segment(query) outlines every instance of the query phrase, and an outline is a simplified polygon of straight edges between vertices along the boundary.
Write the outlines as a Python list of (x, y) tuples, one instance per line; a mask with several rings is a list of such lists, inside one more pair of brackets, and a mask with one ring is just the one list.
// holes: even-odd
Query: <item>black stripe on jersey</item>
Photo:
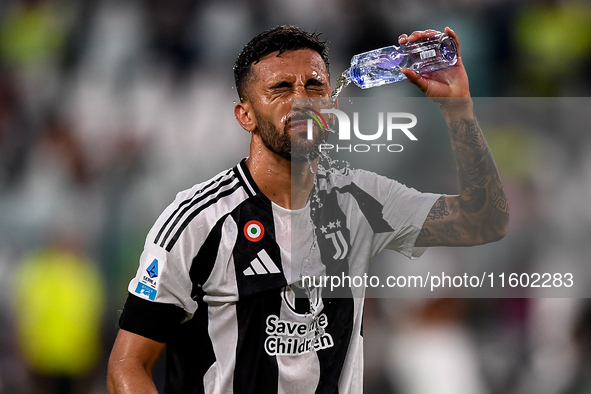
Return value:
[(354, 300), (351, 298), (333, 298), (331, 299), (324, 299), (324, 308), (322, 312), (326, 315), (328, 323), (326, 331), (333, 339), (335, 346), (320, 350), (317, 352), (321, 373), (319, 382), (315, 392), (317, 394), (338, 394), (338, 385), (349, 347), (353, 331), (354, 317)]
[(236, 352), (237, 356), (234, 371), (233, 394), (277, 394), (279, 372), (276, 357), (268, 355), (264, 349), (264, 345), (266, 337), (266, 320), (269, 315), (280, 316), (281, 306), (281, 296), (277, 290), (270, 290), (267, 295), (263, 293), (256, 296), (242, 299), (236, 305), (238, 328), (238, 340)]
[[(237, 190), (242, 188), (242, 185), (240, 183), (236, 183), (233, 187), (217, 194), (216, 196), (203, 204), (193, 211), (187, 217), (170, 240), (165, 249), (170, 252), (172, 248), (184, 230), (197, 215), (210, 206), (216, 203), (221, 199), (232, 194)], [(168, 236), (168, 234), (163, 241), (161, 246), (163, 246), (165, 241)]]
[[(261, 194), (243, 201), (232, 213), (232, 217), (238, 227), (238, 234), (233, 252), (234, 263), (239, 295), (241, 299), (267, 290), (279, 288), (287, 285), (282, 266), (280, 248), (276, 241), (275, 226), (271, 201)], [(259, 253), (266, 253), (277, 270), (273, 273), (267, 273), (247, 276), (244, 272), (250, 267), (254, 260), (262, 261)], [(243, 230), (252, 219), (258, 221), (264, 229), (264, 236), (258, 241), (248, 240)]]
[[(234, 264), (240, 301), (236, 303), (238, 330), (237, 354), (234, 372), (234, 394), (277, 394), (279, 370), (276, 358), (265, 351), (266, 329), (266, 322), (269, 315), (280, 316), (282, 300), (279, 289), (287, 285), (281, 262), (281, 252), (276, 240), (275, 227), (272, 203), (264, 195), (260, 194), (246, 200), (231, 213), (238, 229), (238, 234), (233, 251)], [(261, 258), (259, 253), (265, 253), (279, 271), (274, 273), (268, 271), (254, 275), (246, 275), (244, 270), (251, 269), (252, 262)], [(245, 225), (252, 220), (258, 221), (265, 230), (262, 239), (255, 241), (248, 239), (244, 232)], [(247, 171), (243, 172), (249, 176)]]
[(206, 239), (200, 248), (197, 254), (193, 259), (189, 274), (193, 285), (192, 296), (195, 300), (195, 296), (204, 295), (198, 291), (208, 279), (213, 270), (218, 253), (222, 235), (222, 229), (225, 222), (230, 214), (229, 213), (221, 217), (209, 233)]
[[(202, 188), (196, 191), (194, 195), (190, 198), (183, 201), (174, 211), (168, 218), (162, 226), (154, 240), (154, 244), (158, 244), (159, 240), (163, 233), (166, 228), (172, 219), (175, 218), (182, 207), (194, 201), (195, 197), (201, 196), (201, 198), (197, 200), (197, 202), (208, 196), (212, 193), (219, 189), (219, 184), (216, 189), (208, 190), (212, 185), (219, 183), (221, 179), (227, 176), (231, 173), (231, 170), (227, 170), (224, 174), (217, 178), (213, 180)], [(180, 217), (182, 217), (188, 208), (185, 208), (177, 218), (171, 228), (171, 229), (175, 226), (178, 221)], [(169, 237), (170, 229), (166, 236)], [(230, 178), (230, 182), (234, 177)]]
[(394, 230), (387, 221), (383, 218), (383, 205), (373, 197), (354, 183), (350, 184), (339, 188), (339, 187), (332, 188), (331, 191), (337, 191), (341, 193), (349, 193), (356, 201), (361, 211), (368, 221), (374, 233), (379, 233), (392, 232)]
[(204, 393), (204, 376), (211, 366), (216, 360), (211, 339), (208, 332), (208, 308), (201, 295), (198, 299), (198, 307), (192, 319), (178, 326), (167, 343), (166, 352), (166, 372), (164, 388), (164, 394), (181, 394)]
[[(321, 374), (316, 393), (329, 394), (338, 393), (338, 384), (349, 347), (353, 330), (354, 318), (354, 302), (351, 289), (347, 287), (340, 287), (331, 291), (327, 288), (322, 288), (322, 294), (324, 305), (322, 312), (327, 315), (328, 325), (325, 330), (333, 338), (334, 346), (317, 351)], [(326, 275), (330, 277), (334, 276), (349, 275), (350, 237), (350, 231), (345, 225), (338, 229), (348, 246), (348, 253), (344, 256), (334, 257), (334, 245), (322, 230), (322, 226), (330, 222), (346, 223), (346, 216), (338, 203), (336, 190), (331, 188), (331, 192), (327, 194), (324, 190), (319, 191), (319, 196), (324, 204), (313, 212), (313, 220), (316, 225), (315, 232), (321, 256), (321, 262), (326, 268)]]
[[(179, 213), (174, 221), (169, 228), (162, 240), (160, 246), (163, 248), (167, 240), (178, 223), (188, 211), (206, 199), (219, 192), (220, 189), (225, 186), (226, 186), (236, 180), (233, 176), (219, 183), (215, 188), (200, 196), (194, 200)], [(200, 207), (197, 208), (200, 209)]]

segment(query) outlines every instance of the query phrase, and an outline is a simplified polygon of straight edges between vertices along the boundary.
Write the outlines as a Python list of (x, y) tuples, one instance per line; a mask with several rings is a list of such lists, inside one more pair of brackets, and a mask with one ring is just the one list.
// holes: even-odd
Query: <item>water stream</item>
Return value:
[(348, 70), (346, 70), (342, 73), (341, 73), (337, 79), (335, 88), (332, 93), (331, 96), (331, 101), (334, 103), (338, 97), (338, 96), (345, 87), (351, 83), (351, 81), (348, 75)]
[[(323, 206), (321, 199), (318, 193), (319, 189), (317, 177), (315, 177), (312, 191), (310, 197), (310, 219), (312, 230), (312, 240), (309, 251), (304, 258), (300, 267), (300, 277), (309, 276), (315, 270), (311, 270), (311, 260), (313, 260), (314, 251), (318, 248), (318, 243), (316, 233), (316, 226), (313, 219)], [(318, 340), (324, 334), (324, 330), (320, 325), (318, 319), (318, 306), (320, 305), (313, 297), (322, 297), (322, 288), (316, 289), (311, 287), (309, 282), (305, 287), (302, 282), (302, 286), (307, 296), (310, 307), (310, 314), (312, 318), (312, 325), (314, 328), (314, 340)], [(319, 161), (318, 166), (318, 170), (328, 173), (338, 173), (345, 174), (350, 168), (350, 164), (344, 160), (333, 160), (326, 151), (319, 150), (318, 155)], [(331, 94), (331, 103), (334, 105), (340, 93), (351, 81), (348, 76), (348, 72), (344, 71), (337, 79), (335, 88)], [(316, 158), (308, 157), (310, 171), (314, 173), (312, 161)], [(336, 131), (329, 127), (330, 133), (336, 133)]]

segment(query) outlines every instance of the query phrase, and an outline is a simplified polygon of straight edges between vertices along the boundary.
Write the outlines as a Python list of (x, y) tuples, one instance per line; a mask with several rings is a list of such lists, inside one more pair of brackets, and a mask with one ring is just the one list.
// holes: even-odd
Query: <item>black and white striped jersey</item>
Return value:
[(299, 285), (301, 276), (362, 275), (367, 272), (369, 261), (386, 246), (411, 258), (421, 253), (413, 246), (427, 214), (439, 195), (420, 193), (385, 177), (364, 171), (328, 172), (319, 170), (312, 204), (298, 210), (286, 210), (262, 195), (243, 162), (208, 181), (180, 193), (158, 219), (148, 235), (136, 277), (131, 281), (128, 289), (130, 293), (120, 320), (121, 328), (167, 344), (165, 393), (362, 393), (363, 341), (361, 333), (363, 293), (353, 296), (349, 288), (338, 294), (329, 294), (325, 289), (315, 288), (305, 298)]

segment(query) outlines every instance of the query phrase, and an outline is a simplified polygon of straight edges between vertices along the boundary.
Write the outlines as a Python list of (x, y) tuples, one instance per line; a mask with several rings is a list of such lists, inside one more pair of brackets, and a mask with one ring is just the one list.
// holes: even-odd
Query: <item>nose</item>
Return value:
[(293, 91), (293, 97), (306, 97), (307, 94), (306, 91), (305, 87), (303, 83), (301, 84), (299, 83), (295, 85)]
[(308, 96), (306, 85), (307, 75), (306, 75), (302, 73), (302, 74), (297, 75), (292, 90), (293, 88), (293, 97), (304, 97)]

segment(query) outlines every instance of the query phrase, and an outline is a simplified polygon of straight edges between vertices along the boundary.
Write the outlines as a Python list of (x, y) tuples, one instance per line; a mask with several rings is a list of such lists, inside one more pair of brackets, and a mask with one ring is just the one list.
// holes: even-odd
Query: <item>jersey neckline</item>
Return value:
[(234, 166), (234, 170), (238, 177), (240, 181), (245, 187), (245, 189), (249, 197), (259, 196), (261, 198), (267, 203), (272, 206), (276, 209), (283, 212), (291, 214), (299, 214), (305, 211), (309, 208), (310, 204), (310, 199), (309, 197), (305, 206), (301, 208), (292, 210), (293, 209), (287, 209), (272, 201), (265, 195), (260, 190), (253, 178), (246, 164), (246, 159), (248, 158), (243, 158), (238, 165)]

